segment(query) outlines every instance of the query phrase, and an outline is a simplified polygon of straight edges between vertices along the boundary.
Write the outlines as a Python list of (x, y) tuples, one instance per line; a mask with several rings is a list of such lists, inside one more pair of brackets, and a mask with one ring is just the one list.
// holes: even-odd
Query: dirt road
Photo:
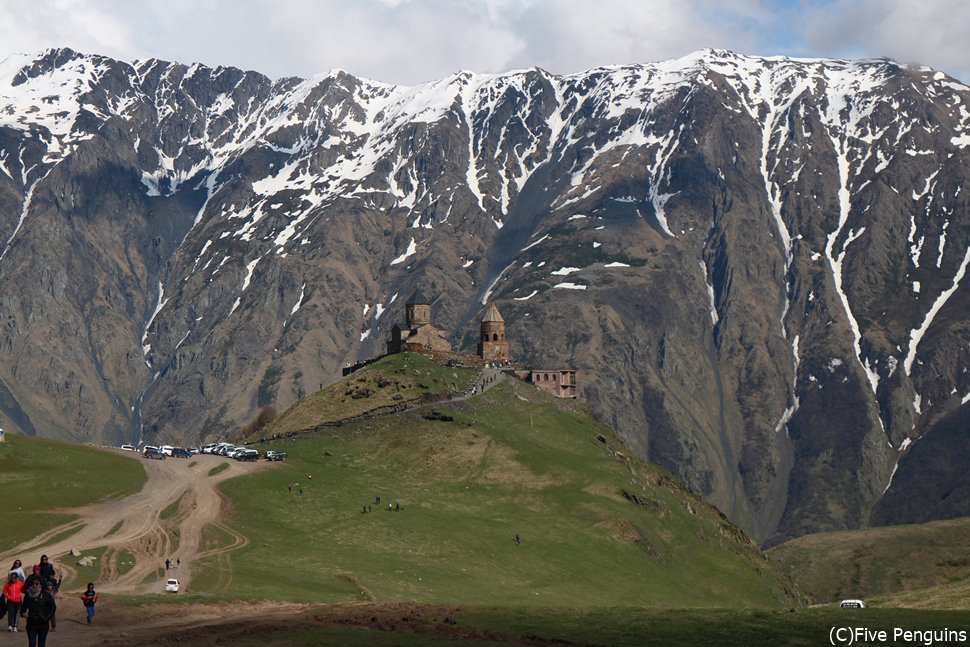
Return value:
[[(102, 575), (98, 582), (98, 591), (131, 594), (160, 593), (166, 574), (159, 575), (159, 569), (164, 569), (166, 559), (180, 560), (181, 564), (170, 576), (178, 578), (185, 589), (191, 585), (193, 563), (201, 557), (207, 557), (245, 545), (248, 541), (223, 524), (226, 502), (216, 487), (219, 482), (238, 475), (268, 468), (273, 464), (263, 461), (245, 463), (217, 456), (201, 455), (188, 459), (147, 460), (137, 453), (108, 449), (143, 462), (148, 478), (144, 488), (134, 495), (63, 512), (79, 515), (78, 519), (50, 530), (0, 556), (0, 564), (8, 564), (19, 557), (28, 573), (32, 564), (37, 563), (41, 554), (49, 555), (59, 574), (71, 581), (77, 559), (67, 555), (72, 548), (85, 552), (105, 546)], [(203, 544), (203, 529), (209, 525), (217, 526), (234, 538), (232, 545), (206, 551)], [(85, 583), (72, 582), (64, 588), (71, 591), (83, 589)], [(209, 473), (220, 465), (227, 465), (215, 475)], [(168, 509), (165, 520), (160, 516)]]

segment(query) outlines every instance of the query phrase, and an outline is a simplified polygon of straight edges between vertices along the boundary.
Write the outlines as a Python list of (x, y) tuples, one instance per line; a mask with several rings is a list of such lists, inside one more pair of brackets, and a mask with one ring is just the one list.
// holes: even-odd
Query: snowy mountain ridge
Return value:
[[(881, 60), (853, 61), (745, 56), (713, 49), (654, 64), (612, 66), (560, 77), (535, 69), (488, 75), (465, 72), (409, 88), (360, 79), (338, 70), (308, 79), (268, 79), (258, 73), (150, 60), (128, 63), (63, 49), (6, 58), (0, 67), (0, 290), (11, 357), (53, 352), (48, 378), (16, 358), (0, 369), (0, 406), (25, 431), (44, 418), (52, 435), (120, 437), (174, 435), (184, 439), (226, 434), (268, 401), (283, 405), (331, 378), (340, 365), (383, 350), (383, 339), (404, 297), (420, 282), (442, 295), (435, 312), (462, 337), (490, 298), (524, 324), (517, 354), (576, 364), (587, 376), (590, 402), (646, 457), (663, 463), (758, 537), (864, 524), (879, 500), (891, 500), (921, 437), (970, 399), (970, 380), (959, 365), (967, 351), (958, 297), (970, 256), (962, 191), (970, 122), (968, 87), (930, 69)], [(807, 488), (831, 468), (829, 479), (863, 495), (839, 514), (824, 511), (830, 496)], [(8, 300), (43, 276), (47, 295), (32, 307)], [(67, 353), (55, 352), (64, 328), (87, 331)], [(31, 258), (55, 230), (47, 266)], [(42, 340), (31, 332), (39, 318), (50, 331)], [(845, 451), (834, 468), (825, 455)]]

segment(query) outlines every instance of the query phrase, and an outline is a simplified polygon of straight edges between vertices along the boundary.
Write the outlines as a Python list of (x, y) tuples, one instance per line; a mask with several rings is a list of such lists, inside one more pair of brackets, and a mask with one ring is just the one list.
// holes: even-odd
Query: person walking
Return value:
[(56, 604), (53, 594), (43, 589), (39, 579), (32, 582), (23, 600), (20, 613), (21, 617), (26, 617), (26, 627), (29, 647), (46, 647), (47, 634), (56, 628), (55, 614), (56, 610)]
[(80, 596), (87, 613), (87, 624), (93, 624), (93, 620), (95, 613), (95, 605), (98, 600), (98, 594), (97, 594), (93, 583), (88, 583), (86, 591)]
[(11, 568), (9, 572), (13, 572), (17, 573), (22, 583), (27, 578), (23, 569), (21, 560), (15, 559)]
[(40, 559), (40, 573), (42, 577), (48, 580), (55, 580), (55, 570), (53, 566), (50, 562), (47, 555), (42, 555)]
[(19, 577), (15, 571), (8, 572), (8, 580), (4, 585), (2, 593), (7, 603), (8, 623), (8, 632), (16, 632), (18, 616), (22, 602), (23, 594), (23, 582)]
[(32, 573), (26, 577), (23, 583), (23, 590), (26, 591), (34, 581), (41, 582), (43, 587), (43, 581), (44, 579), (41, 575), (41, 569), (40, 565), (34, 565), (32, 568)]

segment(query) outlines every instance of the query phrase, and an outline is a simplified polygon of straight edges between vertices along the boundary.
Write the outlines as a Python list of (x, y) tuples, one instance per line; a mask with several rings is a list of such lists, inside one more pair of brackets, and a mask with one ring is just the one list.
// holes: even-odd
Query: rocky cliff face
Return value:
[(418, 87), (387, 86), (338, 71), (312, 78), (271, 80), (254, 72), (149, 61), (130, 63), (53, 49), (38, 57), (13, 56), (0, 63), (0, 394), (5, 427), (80, 440), (169, 440), (190, 443), (231, 433), (268, 402), (283, 407), (336, 378), (342, 365), (378, 353), (414, 287), (437, 296), (433, 316), (458, 345), (472, 351), (484, 303), (497, 302), (506, 320), (513, 355), (536, 367), (575, 367), (591, 405), (642, 455), (665, 466), (761, 540), (774, 541), (812, 531), (908, 520), (919, 496), (940, 516), (970, 513), (968, 497), (949, 497), (963, 472), (946, 456), (960, 445), (970, 390), (966, 272), (970, 257), (967, 200), (970, 89), (939, 73), (882, 60), (858, 62), (745, 57), (713, 50), (658, 64), (604, 68), (560, 78), (538, 69), (490, 76), (462, 73)]

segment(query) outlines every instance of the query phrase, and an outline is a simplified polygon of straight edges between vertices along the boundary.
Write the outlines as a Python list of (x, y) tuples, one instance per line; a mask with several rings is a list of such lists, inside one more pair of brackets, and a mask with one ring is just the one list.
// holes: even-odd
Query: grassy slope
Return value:
[(7, 434), (7, 440), (0, 445), (0, 489), (7, 504), (4, 508), (4, 523), (0, 525), (0, 552), (4, 552), (58, 524), (64, 523), (72, 518), (59, 511), (85, 505), (110, 497), (120, 497), (139, 491), (147, 479), (144, 470), (137, 461), (92, 447), (49, 440)]
[[(472, 400), (435, 405), (434, 409), (455, 419), (450, 422), (423, 419), (430, 407), (261, 446), (289, 451), (290, 459), (278, 468), (223, 485), (234, 502), (232, 526), (252, 540), (248, 546), (232, 554), (232, 596), (332, 602), (361, 599), (439, 603), (537, 605), (777, 606), (790, 604), (784, 595), (785, 577), (714, 509), (687, 493), (658, 468), (612, 455), (597, 434), (620, 446), (610, 431), (591, 418), (581, 404), (556, 399), (528, 385), (513, 381)], [(222, 565), (196, 577), (192, 588), (219, 593)], [(382, 507), (364, 515), (361, 508), (377, 495), (382, 496)], [(404, 512), (387, 512), (387, 502), (401, 502)], [(330, 397), (347, 389), (343, 381), (329, 388)], [(623, 498), (621, 489), (639, 497), (640, 505)]]
[(822, 533), (802, 537), (773, 548), (769, 554), (783, 565), (803, 590), (820, 602), (832, 601), (848, 597), (865, 597), (882, 596), (881, 604), (920, 607), (970, 609), (970, 519), (965, 518), (914, 525), (883, 527), (857, 531)]
[(379, 408), (412, 402), (426, 395), (435, 396), (462, 392), (478, 372), (472, 369), (443, 367), (417, 354), (406, 353), (392, 355), (373, 365), (367, 366), (328, 388), (310, 395), (292, 406), (256, 435), (262, 437), (302, 430), (317, 425), (353, 417)]

